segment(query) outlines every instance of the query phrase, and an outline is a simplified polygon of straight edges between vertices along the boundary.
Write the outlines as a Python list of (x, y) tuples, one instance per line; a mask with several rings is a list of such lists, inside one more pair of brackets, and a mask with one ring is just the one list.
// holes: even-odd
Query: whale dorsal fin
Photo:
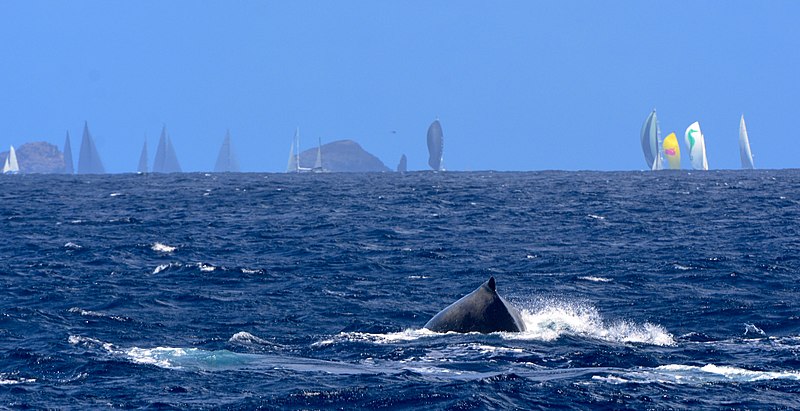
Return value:
[(496, 285), (495, 280), (493, 276), (492, 275), (488, 281), (487, 280), (487, 285), (492, 291), (496, 291)]

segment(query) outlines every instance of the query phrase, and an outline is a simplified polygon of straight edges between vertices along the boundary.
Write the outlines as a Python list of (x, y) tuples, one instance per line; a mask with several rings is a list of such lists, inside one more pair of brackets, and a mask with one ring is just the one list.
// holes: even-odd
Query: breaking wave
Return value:
[(508, 339), (526, 339), (552, 341), (564, 336), (572, 336), (599, 340), (608, 342), (627, 343), (638, 343), (662, 346), (675, 346), (675, 338), (663, 326), (646, 322), (641, 324), (625, 320), (606, 321), (594, 307), (575, 303), (551, 302), (536, 310), (522, 310), (522, 317), (527, 330), (521, 333), (503, 333)]

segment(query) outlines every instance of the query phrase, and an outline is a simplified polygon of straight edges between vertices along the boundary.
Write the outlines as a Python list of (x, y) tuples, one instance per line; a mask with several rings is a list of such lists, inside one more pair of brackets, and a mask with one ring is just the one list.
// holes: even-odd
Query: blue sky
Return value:
[(698, 119), (705, 135), (710, 169), (738, 168), (738, 116), (745, 114), (757, 168), (794, 168), (800, 166), (799, 132), (791, 128), (800, 108), (800, 1), (415, 1), (63, 1), (11, 0), (0, 2), (0, 147), (44, 140), (62, 147), (66, 131), (70, 131), (76, 162), (84, 119), (88, 122), (108, 172), (133, 172), (146, 135), (152, 158), (162, 124), (166, 124), (184, 171), (211, 171), (227, 128), (244, 171), (284, 171), (295, 126), (300, 127), (304, 148), (340, 139), (354, 139), (393, 169), (404, 152), (410, 169), (427, 169), (426, 128), (436, 117), (441, 120), (445, 138), (445, 166), (451, 170), (639, 170), (645, 167), (638, 134), (650, 109), (657, 108), (663, 135), (677, 131), (687, 167), (683, 131)]

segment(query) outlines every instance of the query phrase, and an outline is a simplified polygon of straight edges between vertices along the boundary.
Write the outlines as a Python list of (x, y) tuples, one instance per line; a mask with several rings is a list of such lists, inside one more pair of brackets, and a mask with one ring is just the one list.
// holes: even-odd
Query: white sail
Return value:
[(72, 156), (72, 152), (70, 138), (69, 133), (67, 131), (64, 146), (64, 151), (63, 155), (65, 167), (63, 171), (67, 174), (74, 174), (74, 164)]
[(3, 174), (15, 174), (19, 172), (19, 167), (14, 147), (10, 145), (9, 153), (6, 159), (3, 169)]
[(694, 122), (686, 129), (685, 136), (685, 140), (687, 147), (691, 165), (694, 170), (708, 170), (708, 164), (704, 139), (704, 137), (700, 129), (699, 122)]
[(287, 167), (287, 173), (295, 173), (306, 172), (311, 171), (311, 168), (305, 167), (301, 167), (300, 158), (300, 139), (299, 126), (295, 133), (290, 150), (290, 156), (289, 161)]
[(101, 174), (105, 173), (103, 165), (93, 139), (88, 128), (88, 122), (85, 122), (79, 155), (77, 173), (80, 174)]
[(218, 155), (214, 170), (216, 172), (239, 172), (239, 165), (233, 150), (230, 134), (229, 130), (227, 131)]
[(660, 129), (657, 118), (655, 108), (648, 116), (643, 124), (640, 136), (643, 151), (648, 168), (652, 170), (661, 170), (663, 166), (662, 165), (661, 155), (659, 147), (660, 141)]
[(429, 158), (428, 163), (432, 170), (439, 171), (444, 171), (443, 162), (443, 133), (440, 121), (437, 118), (429, 127), (427, 133), (427, 143), (429, 154)]
[(147, 160), (148, 156), (147, 149), (147, 143), (145, 138), (142, 150), (140, 154), (139, 163), (138, 162), (137, 172), (141, 174), (146, 174), (148, 171), (148, 165)]
[(402, 154), (399, 161), (397, 168), (397, 172), (399, 172), (403, 173), (407, 172), (407, 158), (405, 154)]
[(182, 170), (178, 161), (174, 148), (164, 125), (159, 140), (153, 165), (152, 173), (180, 173)]
[(292, 172), (294, 172), (296, 168), (296, 159), (294, 153), (294, 138), (291, 143), (289, 157), (286, 170), (287, 173)]
[(740, 121), (739, 132), (739, 143), (741, 162), (743, 169), (754, 169), (754, 165), (750, 146), (744, 118), (742, 114)]
[(321, 139), (319, 139), (317, 154), (314, 166), (311, 171), (318, 172), (323, 172), (325, 171), (322, 165), (322, 158), (321, 143)]

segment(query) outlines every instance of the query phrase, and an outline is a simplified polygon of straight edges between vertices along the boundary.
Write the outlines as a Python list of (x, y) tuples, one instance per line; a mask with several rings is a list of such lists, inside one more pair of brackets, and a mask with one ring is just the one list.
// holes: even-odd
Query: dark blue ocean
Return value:
[[(205, 174), (70, 176), (34, 175), (0, 176), (0, 408), (123, 409), (532, 409), (800, 408), (800, 170), (772, 171), (654, 172), (477, 172), (354, 174)], [(498, 292), (521, 309), (528, 331), (523, 333), (437, 334), (421, 328), (430, 317), (489, 278), (496, 277)]]

